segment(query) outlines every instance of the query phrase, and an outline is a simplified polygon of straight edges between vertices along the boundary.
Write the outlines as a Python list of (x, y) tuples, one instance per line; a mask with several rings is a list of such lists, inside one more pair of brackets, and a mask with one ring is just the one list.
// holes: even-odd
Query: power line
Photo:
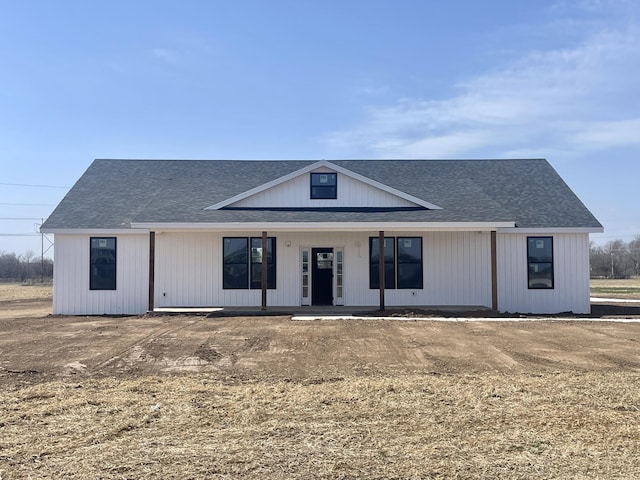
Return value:
[(640, 234), (633, 234), (617, 235), (613, 235), (601, 236), (600, 234), (596, 233), (591, 235), (592, 238), (605, 239), (615, 239), (628, 238), (640, 236)]
[(0, 233), (0, 237), (15, 237), (34, 236), (39, 236), (42, 234), (36, 233)]
[(49, 206), (47, 207), (56, 206), (53, 204), (40, 204), (22, 203), (0, 203), (0, 205), (5, 206)]
[(27, 221), (42, 220), (42, 217), (0, 217), (0, 220), (18, 220)]
[(48, 185), (30, 184), (10, 183), (0, 182), (0, 185), (11, 186), (29, 187), (42, 188), (53, 188), (68, 189), (69, 187), (64, 186)]

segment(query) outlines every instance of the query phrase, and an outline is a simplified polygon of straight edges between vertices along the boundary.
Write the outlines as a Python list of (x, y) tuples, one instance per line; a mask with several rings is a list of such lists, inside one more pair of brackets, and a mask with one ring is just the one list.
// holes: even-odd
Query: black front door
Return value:
[(333, 305), (333, 248), (312, 248), (312, 305)]

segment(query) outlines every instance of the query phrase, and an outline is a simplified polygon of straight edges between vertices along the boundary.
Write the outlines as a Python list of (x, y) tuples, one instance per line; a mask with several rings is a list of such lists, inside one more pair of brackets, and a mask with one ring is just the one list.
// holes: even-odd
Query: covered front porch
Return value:
[(231, 311), (303, 311), (313, 309), (342, 314), (352, 311), (382, 311), (401, 308), (480, 308), (497, 309), (496, 260), (496, 231), (489, 226), (459, 227), (446, 229), (441, 226), (420, 230), (403, 226), (393, 226), (386, 230), (334, 228), (329, 229), (310, 227), (302, 230), (298, 224), (296, 229), (257, 230), (249, 227), (220, 230), (197, 230), (157, 229), (149, 232), (149, 313), (180, 308), (197, 309), (203, 306)]

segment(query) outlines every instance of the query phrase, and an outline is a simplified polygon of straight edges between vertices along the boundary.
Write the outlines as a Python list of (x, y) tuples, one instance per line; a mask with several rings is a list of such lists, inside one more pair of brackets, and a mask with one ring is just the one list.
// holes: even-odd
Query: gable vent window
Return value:
[(310, 173), (311, 177), (310, 199), (337, 199), (337, 173)]
[(528, 237), (527, 253), (528, 261), (528, 289), (554, 289), (553, 241), (553, 237)]

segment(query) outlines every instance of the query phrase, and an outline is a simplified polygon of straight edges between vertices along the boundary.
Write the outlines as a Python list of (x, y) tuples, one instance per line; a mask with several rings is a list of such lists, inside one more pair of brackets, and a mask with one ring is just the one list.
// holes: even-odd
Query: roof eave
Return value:
[(72, 234), (95, 235), (106, 235), (104, 234), (119, 235), (147, 233), (150, 231), (145, 228), (100, 228), (80, 227), (78, 228), (41, 228), (39, 233), (48, 234)]
[(322, 231), (378, 231), (382, 230), (441, 231), (491, 231), (500, 228), (515, 228), (515, 222), (260, 222), (188, 223), (174, 222), (170, 223), (152, 222), (133, 222), (132, 228), (158, 231), (179, 230), (187, 231), (200, 230), (249, 230), (253, 231), (260, 230)]
[(524, 227), (506, 228), (502, 227), (497, 229), (498, 234), (499, 233), (528, 234), (538, 234), (569, 233), (582, 234), (601, 233), (605, 231), (603, 227), (588, 226), (586, 227)]

